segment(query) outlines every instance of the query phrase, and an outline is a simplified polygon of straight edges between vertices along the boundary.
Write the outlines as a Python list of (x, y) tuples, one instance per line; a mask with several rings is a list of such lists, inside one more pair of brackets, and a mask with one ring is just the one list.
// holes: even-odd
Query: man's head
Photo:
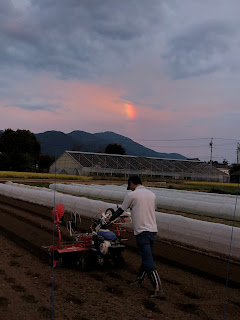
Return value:
[(128, 181), (128, 185), (127, 190), (131, 190), (134, 191), (138, 185), (142, 185), (142, 182), (139, 176), (137, 175), (133, 175), (129, 177)]

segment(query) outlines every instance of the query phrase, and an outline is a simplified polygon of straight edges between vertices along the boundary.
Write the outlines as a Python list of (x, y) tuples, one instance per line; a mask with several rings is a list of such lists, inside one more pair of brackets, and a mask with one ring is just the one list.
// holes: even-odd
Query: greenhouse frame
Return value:
[(91, 174), (102, 175), (120, 175), (128, 176), (134, 174), (164, 178), (178, 179), (206, 181), (229, 182), (229, 175), (204, 162), (196, 160), (185, 160), (161, 158), (145, 157), (99, 153), (94, 153), (75, 151), (66, 151), (50, 166), (49, 173), (80, 175), (85, 175), (87, 176)]

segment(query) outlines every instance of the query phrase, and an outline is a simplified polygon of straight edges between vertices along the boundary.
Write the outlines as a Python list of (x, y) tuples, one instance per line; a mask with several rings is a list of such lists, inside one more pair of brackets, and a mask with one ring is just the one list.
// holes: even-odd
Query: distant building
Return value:
[(228, 166), (228, 164), (220, 163), (221, 164), (217, 163), (218, 164), (214, 163), (213, 162), (213, 166), (217, 169), (224, 173), (228, 174), (229, 176), (229, 170), (230, 170)]
[(196, 161), (200, 161), (200, 159), (198, 158), (187, 158), (187, 160), (189, 160), (192, 161), (190, 160)]
[(229, 175), (204, 162), (196, 160), (185, 160), (134, 156), (99, 153), (95, 153), (75, 151), (65, 151), (50, 167), (50, 173), (81, 175), (91, 175), (89, 174), (106, 175), (121, 174), (125, 176), (135, 174), (165, 178), (192, 180), (206, 181), (229, 182)]

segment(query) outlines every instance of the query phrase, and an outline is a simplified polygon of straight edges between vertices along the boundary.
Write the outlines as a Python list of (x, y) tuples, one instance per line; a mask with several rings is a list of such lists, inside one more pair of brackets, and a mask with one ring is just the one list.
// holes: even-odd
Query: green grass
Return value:
[(208, 182), (204, 182), (186, 181), (188, 182), (184, 182), (184, 186), (188, 187), (187, 188), (186, 190), (193, 190), (205, 192), (214, 193), (225, 194), (229, 194), (236, 195), (238, 192), (238, 184), (236, 183), (228, 183)]
[[(0, 179), (3, 178), (8, 178), (35, 179), (55, 179), (55, 174), (45, 173), (25, 172), (4, 171), (0, 171)], [(61, 174), (57, 174), (56, 177), (56, 179), (61, 180), (79, 180), (88, 181), (94, 179), (91, 177), (81, 176), (73, 175)]]
[(224, 183), (212, 182), (194, 181), (172, 180), (173, 179), (169, 180), (166, 179), (165, 181), (156, 181), (158, 180), (151, 181), (149, 180), (143, 181), (143, 184), (147, 186), (154, 187), (173, 189), (180, 190), (197, 191), (202, 192), (213, 193), (226, 194), (230, 194), (234, 195), (238, 194), (238, 184), (236, 183)]
[[(0, 171), (0, 180), (3, 179), (24, 180), (28, 184), (45, 187), (48, 187), (49, 183), (51, 183), (51, 180), (65, 180), (86, 181), (90, 181), (97, 184), (100, 183), (107, 184), (110, 182), (116, 184), (122, 184), (127, 183), (128, 177), (121, 176), (121, 177), (107, 175), (105, 176), (100, 175), (82, 176), (62, 174), (57, 174), (55, 178), (55, 174), (44, 173), (26, 172)], [(238, 183), (222, 183), (214, 182), (192, 181), (175, 180), (171, 179), (164, 179), (166, 180), (156, 178), (142, 177), (143, 184), (146, 186), (181, 190), (198, 191), (203, 192), (225, 194), (229, 194), (236, 195), (238, 192)], [(33, 182), (27, 181), (31, 179), (33, 180), (35, 179), (39, 181)], [(42, 180), (50, 180), (48, 181), (41, 181)]]

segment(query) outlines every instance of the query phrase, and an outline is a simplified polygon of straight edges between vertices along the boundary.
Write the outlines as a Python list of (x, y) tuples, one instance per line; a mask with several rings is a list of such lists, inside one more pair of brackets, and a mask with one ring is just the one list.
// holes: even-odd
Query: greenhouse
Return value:
[(74, 151), (65, 151), (50, 167), (50, 173), (84, 175), (96, 174), (97, 175), (114, 175), (118, 174), (126, 176), (134, 174), (166, 178), (196, 180), (208, 181), (229, 182), (229, 175), (204, 162), (196, 160), (187, 160), (171, 159), (147, 157), (143, 157), (124, 155), (119, 155), (99, 153), (94, 153)]

